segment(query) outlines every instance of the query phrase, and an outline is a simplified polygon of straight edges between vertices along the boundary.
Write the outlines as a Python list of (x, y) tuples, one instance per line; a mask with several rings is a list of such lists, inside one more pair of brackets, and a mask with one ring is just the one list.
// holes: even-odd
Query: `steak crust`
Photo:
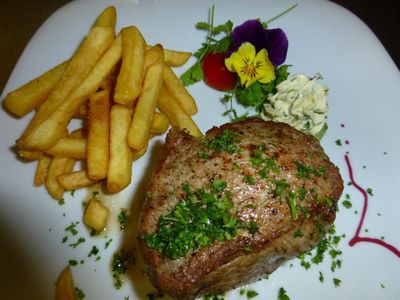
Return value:
[[(200, 295), (222, 292), (257, 280), (274, 271), (280, 264), (302, 252), (312, 249), (323, 237), (335, 218), (337, 202), (343, 190), (343, 182), (339, 171), (331, 162), (316, 139), (301, 132), (286, 124), (252, 118), (240, 122), (230, 123), (210, 129), (203, 138), (195, 138), (182, 131), (172, 130), (168, 133), (161, 157), (149, 185), (148, 193), (142, 209), (137, 236), (139, 248), (144, 259), (146, 271), (153, 285), (159, 290), (177, 299), (193, 299)], [(230, 191), (235, 214), (240, 221), (257, 223), (257, 232), (253, 233), (240, 228), (235, 238), (224, 241), (215, 241), (211, 245), (190, 251), (184, 258), (168, 259), (163, 254), (148, 246), (144, 237), (157, 231), (160, 217), (168, 214), (185, 196), (181, 186), (188, 184), (196, 190), (210, 185), (214, 180), (223, 180), (227, 185), (226, 189)], [(227, 131), (237, 133), (237, 146), (239, 150), (233, 153), (213, 151), (206, 159), (199, 154), (199, 150), (204, 148), (204, 142), (219, 136)], [(278, 171), (268, 173), (268, 177), (260, 176), (260, 168), (254, 161), (255, 153), (261, 146), (268, 158), (273, 159)], [(297, 195), (302, 191), (295, 208), (277, 194), (277, 181), (288, 182), (291, 195)], [(300, 229), (302, 236), (295, 235)], [(246, 178), (254, 179), (251, 183)]]

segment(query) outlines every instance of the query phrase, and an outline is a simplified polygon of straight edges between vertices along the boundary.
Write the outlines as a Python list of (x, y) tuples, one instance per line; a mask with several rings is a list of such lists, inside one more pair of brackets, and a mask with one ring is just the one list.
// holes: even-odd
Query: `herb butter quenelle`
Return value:
[(156, 289), (177, 299), (193, 299), (200, 295), (220, 293), (264, 277), (278, 268), (280, 264), (302, 252), (310, 250), (323, 238), (335, 219), (337, 202), (343, 190), (343, 182), (338, 170), (329, 160), (316, 138), (299, 131), (287, 124), (252, 118), (212, 128), (203, 138), (195, 138), (182, 131), (170, 130), (161, 157), (151, 181), (143, 207), (137, 236), (140, 250), (145, 262), (146, 271)]

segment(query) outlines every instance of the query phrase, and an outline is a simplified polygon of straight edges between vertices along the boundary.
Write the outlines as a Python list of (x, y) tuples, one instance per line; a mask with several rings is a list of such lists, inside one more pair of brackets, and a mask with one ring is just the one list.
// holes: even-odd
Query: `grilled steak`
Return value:
[(332, 164), (315, 138), (304, 134), (285, 124), (265, 121), (256, 118), (211, 128), (202, 139), (195, 138), (182, 131), (171, 130), (168, 134), (160, 160), (151, 181), (141, 215), (138, 232), (138, 242), (150, 280), (157, 289), (177, 299), (192, 299), (200, 295), (222, 292), (259, 279), (274, 271), (281, 263), (304, 251), (310, 250), (322, 239), (335, 218), (336, 204), (343, 190), (343, 181), (336, 167)]

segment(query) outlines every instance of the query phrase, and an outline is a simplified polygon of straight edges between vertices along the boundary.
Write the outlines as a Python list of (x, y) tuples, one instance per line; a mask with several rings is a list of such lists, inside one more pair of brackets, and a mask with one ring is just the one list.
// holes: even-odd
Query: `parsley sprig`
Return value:
[[(182, 74), (180, 78), (185, 86), (193, 84), (199, 81), (203, 80), (204, 76), (201, 64), (203, 59), (206, 54), (210, 52), (217, 53), (222, 53), (228, 50), (232, 40), (231, 35), (233, 24), (229, 19), (226, 23), (220, 25), (214, 26), (214, 6), (212, 6), (211, 13), (210, 23), (203, 21), (196, 23), (196, 28), (200, 30), (206, 30), (208, 33), (206, 38), (206, 42), (202, 43), (201, 48), (196, 51), (193, 55), (197, 60), (187, 71)], [(222, 38), (218, 39), (216, 38), (221, 34), (225, 34)]]

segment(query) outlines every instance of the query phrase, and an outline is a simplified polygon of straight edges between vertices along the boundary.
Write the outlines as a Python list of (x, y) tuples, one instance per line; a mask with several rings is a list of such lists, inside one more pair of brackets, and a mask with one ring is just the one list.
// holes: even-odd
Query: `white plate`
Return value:
[[(289, 50), (286, 63), (293, 65), (291, 72), (312, 75), (319, 71), (324, 77), (323, 83), (330, 88), (329, 101), (330, 108), (328, 132), (322, 142), (327, 153), (339, 168), (346, 183), (350, 180), (344, 156), (347, 151), (353, 167), (355, 179), (360, 186), (373, 189), (374, 196), (369, 196), (368, 210), (360, 235), (370, 237), (385, 237), (385, 241), (400, 249), (400, 171), (400, 140), (398, 134), (400, 130), (400, 74), (383, 47), (367, 27), (351, 13), (327, 1), (301, 1), (297, 8), (270, 25), (285, 29), (289, 42)], [(77, 236), (69, 235), (64, 229), (72, 222), (81, 221), (83, 200), (90, 196), (90, 191), (77, 191), (73, 197), (66, 193), (65, 205), (61, 206), (49, 197), (44, 188), (33, 188), (32, 181), (36, 164), (19, 161), (11, 149), (32, 115), (17, 121), (1, 109), (0, 114), (0, 236), (1, 278), (0, 283), (1, 299), (49, 299), (53, 297), (55, 279), (71, 258), (85, 263), (72, 267), (75, 283), (86, 295), (86, 299), (144, 299), (151, 288), (138, 263), (133, 280), (128, 280), (119, 291), (114, 288), (109, 267), (112, 253), (124, 243), (132, 244), (132, 236), (119, 230), (115, 220), (106, 236), (91, 238), (85, 228), (79, 223)], [(89, 29), (98, 14), (109, 4), (116, 5), (118, 16), (117, 28), (133, 24), (140, 29), (149, 44), (160, 42), (166, 47), (194, 51), (204, 42), (205, 33), (194, 29), (197, 21), (207, 20), (212, 1), (125, 1), (116, 2), (94, 1), (75, 1), (60, 9), (45, 22), (27, 46), (8, 82), (2, 96), (70, 56)], [(358, 225), (363, 205), (363, 195), (353, 186), (346, 186), (344, 193), (350, 194), (353, 207), (346, 210), (341, 204), (336, 223), (338, 233), (345, 233), (346, 237), (340, 245), (343, 263), (342, 268), (333, 273), (329, 270), (330, 260), (307, 271), (300, 267), (297, 259), (287, 263), (265, 280), (251, 285), (259, 294), (258, 299), (276, 299), (279, 287), (283, 286), (292, 299), (394, 299), (400, 295), (400, 258), (386, 248), (370, 243), (359, 243), (351, 248), (348, 244)], [(230, 19), (237, 25), (250, 18), (269, 19), (293, 4), (293, 1), (227, 1), (216, 1), (216, 25)], [(124, 192), (110, 200), (115, 207), (113, 215), (122, 207), (132, 207), (135, 216), (159, 146), (153, 143), (152, 151), (134, 164), (133, 182)], [(222, 94), (207, 88), (202, 82), (189, 88), (197, 100), (199, 111), (195, 118), (202, 131), (229, 120), (221, 115), (225, 109), (219, 100)], [(95, 244), (100, 250), (101, 259), (97, 261), (87, 255)], [(86, 237), (86, 242), (74, 249), (68, 246), (79, 237)], [(228, 299), (244, 299), (236, 290), (227, 294)], [(342, 279), (340, 287), (334, 287), (333, 278)], [(318, 282), (319, 271), (324, 273), (325, 283)], [(112, 243), (106, 251), (103, 245), (112, 238)], [(67, 234), (70, 238), (63, 245), (62, 238)], [(343, 146), (336, 145), (336, 139), (341, 139)], [(191, 63), (176, 72), (181, 73)]]

